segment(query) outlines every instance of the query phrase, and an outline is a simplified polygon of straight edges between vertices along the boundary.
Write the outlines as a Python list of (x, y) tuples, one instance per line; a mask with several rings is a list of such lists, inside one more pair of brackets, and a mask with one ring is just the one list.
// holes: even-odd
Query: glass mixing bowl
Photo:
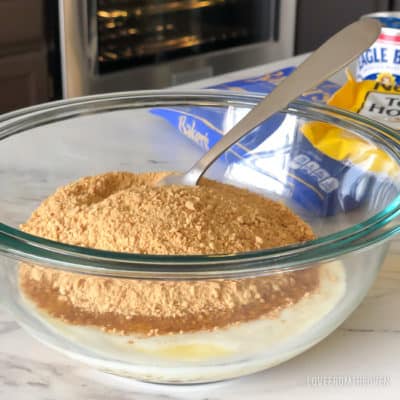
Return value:
[[(0, 286), (1, 301), (23, 327), (42, 342), (74, 358), (101, 370), (146, 381), (172, 383), (209, 382), (240, 376), (270, 367), (296, 356), (324, 338), (346, 319), (363, 299), (375, 278), (387, 250), (387, 240), (400, 230), (394, 221), (399, 212), (399, 136), (389, 128), (354, 114), (318, 105), (295, 102), (280, 114), (263, 124), (213, 165), (207, 173), (208, 177), (248, 188), (285, 202), (311, 225), (319, 238), (306, 243), (256, 252), (202, 256), (160, 256), (118, 253), (71, 246), (26, 234), (18, 228), (41, 202), (59, 187), (84, 176), (119, 170), (136, 172), (166, 170), (186, 171), (215, 139), (207, 129), (219, 127), (215, 132), (226, 130), (254, 106), (261, 97), (209, 91), (191, 93), (157, 92), (136, 92), (94, 96), (42, 105), (3, 115), (0, 119)], [(239, 289), (256, 283), (266, 294), (265, 302), (274, 301), (273, 279), (286, 279), (288, 293), (279, 292), (277, 296), (290, 299), (272, 314), (255, 316), (251, 307), (259, 301), (249, 297), (248, 307), (231, 313), (229, 324), (211, 329), (188, 329), (179, 317), (169, 321), (173, 328), (170, 334), (117, 334), (90, 324), (73, 324), (51, 316), (35, 304), (20, 287), (19, 273), (23, 265), (31, 265), (79, 274), (83, 280), (96, 277), (111, 284), (120, 280), (157, 289), (168, 286), (172, 292), (181, 286), (217, 285), (216, 302), (224, 293), (224, 283), (229, 282)], [(311, 126), (339, 129), (354, 150), (337, 161), (331, 154), (316, 152), (304, 138), (305, 129)], [(289, 293), (298, 276), (306, 271), (317, 277), (317, 285), (294, 302)], [(161, 322), (155, 319), (147, 322), (154, 333)], [(358, 162), (350, 155), (359, 147), (362, 151)], [(224, 310), (212, 309), (213, 317), (224, 316)], [(62, 293), (55, 294), (54, 301), (62, 301)], [(131, 321), (134, 332), (136, 320), (133, 315)], [(193, 304), (186, 304), (189, 315)], [(168, 295), (159, 301), (169, 302)]]

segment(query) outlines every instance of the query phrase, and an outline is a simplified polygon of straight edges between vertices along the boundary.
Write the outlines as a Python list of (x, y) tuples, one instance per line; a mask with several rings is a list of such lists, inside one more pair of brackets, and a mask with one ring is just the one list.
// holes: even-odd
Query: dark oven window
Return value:
[(242, 45), (277, 39), (277, 28), (279, 0), (97, 0), (97, 16), (98, 44), (97, 60), (99, 74), (135, 66), (152, 64), (215, 50), (220, 50)]

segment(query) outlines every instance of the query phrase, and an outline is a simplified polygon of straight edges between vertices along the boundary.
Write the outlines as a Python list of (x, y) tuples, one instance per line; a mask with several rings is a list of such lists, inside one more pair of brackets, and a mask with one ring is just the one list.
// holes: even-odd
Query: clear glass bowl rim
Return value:
[[(265, 250), (234, 254), (183, 256), (148, 255), (112, 252), (68, 245), (31, 235), (0, 222), (0, 252), (26, 262), (33, 262), (75, 272), (124, 277), (136, 277), (150, 279), (168, 278), (175, 279), (239, 276), (251, 274), (262, 274), (303, 268), (308, 264), (335, 258), (346, 253), (360, 250), (367, 246), (376, 245), (400, 232), (400, 227), (390, 224), (400, 213), (400, 194), (385, 209), (362, 222), (340, 231), (306, 243)], [(121, 92), (81, 97), (68, 100), (62, 100), (31, 107), (0, 115), (0, 141), (8, 137), (45, 124), (92, 113), (133, 108), (188, 105), (217, 106), (253, 106), (262, 99), (263, 95), (251, 94), (238, 94), (230, 92), (212, 90), (190, 91), (143, 91)], [(324, 105), (301, 101), (294, 101), (282, 112), (334, 123), (358, 130), (362, 129), (366, 137), (372, 135), (379, 138), (391, 151), (392, 155), (400, 165), (400, 134), (385, 125), (351, 112)]]

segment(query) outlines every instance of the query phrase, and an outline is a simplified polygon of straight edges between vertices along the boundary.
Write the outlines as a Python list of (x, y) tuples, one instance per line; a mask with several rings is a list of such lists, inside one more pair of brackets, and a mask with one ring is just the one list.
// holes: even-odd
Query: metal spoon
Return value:
[(283, 81), (266, 97), (217, 142), (213, 147), (184, 174), (178, 173), (170, 175), (161, 180), (157, 185), (183, 185), (194, 186), (209, 167), (219, 156), (248, 133), (272, 115), (285, 107), (293, 100), (309, 89), (314, 87), (351, 62), (377, 39), (380, 33), (381, 27), (380, 23), (374, 19), (363, 19), (346, 27), (334, 35), (315, 51), (289, 76)]

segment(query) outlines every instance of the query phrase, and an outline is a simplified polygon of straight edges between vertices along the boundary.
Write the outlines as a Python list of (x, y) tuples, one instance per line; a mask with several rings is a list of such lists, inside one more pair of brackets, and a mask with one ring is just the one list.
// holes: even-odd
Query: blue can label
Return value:
[(394, 19), (400, 24), (400, 20), (396, 18), (390, 18), (389, 22), (387, 18), (377, 18), (380, 20), (385, 20), (386, 22), (382, 22), (383, 26), (382, 31), (376, 42), (368, 49), (362, 53), (358, 60), (356, 74), (356, 78), (358, 81), (367, 80), (376, 80), (383, 74), (393, 77), (396, 83), (400, 83), (400, 30), (386, 27), (390, 22), (390, 26), (395, 26)]

